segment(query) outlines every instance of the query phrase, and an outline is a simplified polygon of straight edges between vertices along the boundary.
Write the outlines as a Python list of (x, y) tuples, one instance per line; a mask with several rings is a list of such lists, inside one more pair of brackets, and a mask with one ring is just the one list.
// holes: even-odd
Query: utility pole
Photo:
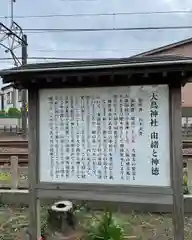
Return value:
[[(16, 0), (10, 0), (10, 27), (5, 26), (4, 24), (0, 22), (0, 47), (2, 47), (5, 49), (5, 53), (6, 53), (10, 54), (14, 62), (14, 66), (19, 66), (23, 65), (27, 63), (27, 36), (23, 34), (23, 30), (22, 29), (14, 20), (14, 5), (16, 2)], [(27, 92), (26, 90), (22, 90), (22, 105), (21, 109), (22, 117), (22, 132), (25, 138), (27, 131)], [(17, 48), (21, 48), (21, 57), (17, 56), (16, 51)], [(21, 61), (19, 60), (22, 59)]]
[(13, 22), (14, 12), (14, 6), (15, 0), (11, 0), (11, 25), (12, 27), (14, 20)]
[[(24, 89), (22, 91), (22, 132), (24, 137), (26, 137), (27, 131), (27, 118), (28, 120), (27, 111), (27, 91), (28, 90)], [(22, 37), (22, 65), (23, 65), (27, 64), (27, 37), (28, 36), (24, 35)]]

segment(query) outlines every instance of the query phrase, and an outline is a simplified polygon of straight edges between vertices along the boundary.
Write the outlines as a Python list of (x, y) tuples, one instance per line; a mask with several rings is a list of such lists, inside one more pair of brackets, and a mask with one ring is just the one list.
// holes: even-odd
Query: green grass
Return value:
[[(114, 218), (123, 226), (125, 234), (127, 237), (127, 239), (150, 240), (157, 240), (155, 239), (164, 240), (169, 240), (173, 239), (172, 228), (173, 230), (171, 217), (170, 215), (148, 214), (139, 214), (131, 213), (133, 214), (128, 214), (114, 213)], [(5, 206), (0, 206), (0, 240), (21, 240), (21, 232), (24, 227), (28, 224), (29, 220), (28, 209), (26, 208), (16, 208)], [(186, 215), (185, 220), (185, 240), (192, 240), (192, 217)], [(88, 224), (91, 220), (91, 215), (86, 215), (80, 219), (84, 224)], [(46, 212), (43, 208), (41, 215), (42, 215)], [(98, 211), (96, 214), (100, 214)]]
[(11, 183), (11, 178), (12, 178), (10, 173), (8, 173), (4, 172), (6, 173), (0, 173), (0, 184), (1, 182), (1, 181), (9, 183)]

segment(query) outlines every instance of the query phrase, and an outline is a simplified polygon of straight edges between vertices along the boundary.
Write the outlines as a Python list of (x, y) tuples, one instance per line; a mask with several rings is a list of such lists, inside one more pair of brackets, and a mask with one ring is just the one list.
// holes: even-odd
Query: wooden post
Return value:
[(30, 240), (36, 240), (40, 239), (40, 201), (37, 197), (37, 191), (36, 187), (38, 182), (38, 160), (39, 156), (38, 135), (38, 126), (39, 122), (38, 115), (38, 91), (35, 89), (29, 91), (29, 169), (28, 167), (29, 175), (29, 190), (30, 200), (29, 204), (30, 218)]
[(184, 209), (183, 186), (183, 170), (182, 147), (182, 140), (181, 117), (181, 86), (177, 86), (175, 87), (171, 87), (170, 90), (171, 110), (170, 108), (171, 118), (171, 122), (170, 120), (171, 126), (171, 144), (172, 142), (171, 149), (171, 157), (173, 161), (172, 164), (172, 177), (173, 199), (173, 218), (174, 236), (174, 240), (184, 240)]
[(12, 156), (10, 157), (11, 165), (11, 189), (18, 189), (19, 179), (18, 163), (18, 156)]

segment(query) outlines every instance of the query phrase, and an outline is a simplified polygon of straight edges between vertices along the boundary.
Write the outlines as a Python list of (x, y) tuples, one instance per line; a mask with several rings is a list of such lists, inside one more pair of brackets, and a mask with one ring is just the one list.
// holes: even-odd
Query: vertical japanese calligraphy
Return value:
[(158, 102), (159, 98), (158, 93), (154, 92), (153, 91), (150, 100), (150, 116), (151, 134), (151, 142), (152, 156), (151, 160), (152, 168), (151, 166), (152, 175), (154, 175), (156, 176), (160, 174), (159, 164), (160, 164), (158, 157), (159, 139), (158, 127), (159, 123), (159, 113), (158, 111), (159, 107)]
[(149, 86), (113, 87), (107, 88), (65, 89), (40, 90), (40, 181), (45, 182), (53, 182), (113, 184), (168, 186), (170, 183), (169, 168), (169, 123), (168, 86), (164, 85), (155, 87)]
[(49, 115), (49, 129), (48, 127), (49, 131), (49, 148), (50, 164), (50, 176), (53, 177), (54, 175), (53, 170), (54, 172), (54, 138), (53, 131), (54, 127), (53, 122), (53, 115), (54, 117), (53, 110), (53, 105), (54, 107), (53, 101), (53, 97), (49, 97), (48, 100), (49, 105), (49, 109), (48, 109), (50, 114)]

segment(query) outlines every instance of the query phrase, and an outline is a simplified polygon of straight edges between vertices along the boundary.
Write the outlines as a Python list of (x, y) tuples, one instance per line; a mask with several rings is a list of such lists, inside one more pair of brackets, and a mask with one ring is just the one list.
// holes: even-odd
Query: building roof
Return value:
[(177, 47), (179, 47), (186, 44), (192, 43), (192, 38), (189, 38), (176, 42), (166, 45), (160, 47), (147, 51), (134, 55), (133, 57), (147, 56), (160, 53), (167, 50)]
[(3, 91), (7, 89), (15, 87), (14, 86), (12, 83), (7, 85), (6, 85), (1, 88), (2, 92)]

